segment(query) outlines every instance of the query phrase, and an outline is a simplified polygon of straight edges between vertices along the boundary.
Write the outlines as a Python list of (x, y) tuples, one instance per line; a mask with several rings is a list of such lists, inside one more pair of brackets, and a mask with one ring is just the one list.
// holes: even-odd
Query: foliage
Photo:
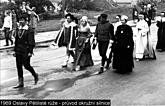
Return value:
[(30, 2), (30, 7), (36, 7), (36, 13), (39, 13), (37, 14), (45, 12), (44, 7), (45, 6), (47, 6), (49, 9), (50, 6), (54, 7), (54, 5), (48, 0), (15, 0), (16, 4), (19, 5), (24, 1), (26, 2)]
[(138, 0), (137, 5), (142, 8), (143, 6), (148, 4), (152, 4), (156, 5), (158, 2), (155, 0)]
[(93, 1), (89, 0), (62, 0), (61, 3), (61, 4), (65, 2), (65, 5), (62, 5), (65, 7), (62, 7), (67, 9), (67, 11), (72, 12), (76, 12), (80, 10), (81, 9), (92, 10), (96, 10), (95, 6)]

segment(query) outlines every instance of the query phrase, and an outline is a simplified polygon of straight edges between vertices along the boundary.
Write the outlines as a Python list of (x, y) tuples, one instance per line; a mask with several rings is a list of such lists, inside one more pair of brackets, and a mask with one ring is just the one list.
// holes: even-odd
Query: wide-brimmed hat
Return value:
[(74, 20), (74, 16), (70, 13), (69, 13), (65, 15), (65, 17), (66, 19), (69, 15), (71, 19)]
[(108, 16), (108, 15), (104, 13), (99, 16), (106, 19)]

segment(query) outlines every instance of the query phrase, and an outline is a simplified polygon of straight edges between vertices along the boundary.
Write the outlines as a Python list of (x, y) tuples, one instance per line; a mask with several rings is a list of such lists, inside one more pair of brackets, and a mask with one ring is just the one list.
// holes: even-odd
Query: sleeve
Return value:
[(128, 41), (128, 45), (131, 46), (132, 49), (134, 46), (133, 35), (133, 31), (131, 27), (129, 25), (129, 32)]
[(90, 26), (87, 27), (88, 35), (87, 37), (89, 38), (92, 37), (92, 32), (91, 34)]
[(161, 22), (159, 21), (157, 21), (157, 25), (156, 23), (157, 27), (161, 27)]
[(114, 38), (114, 27), (111, 23), (110, 27), (109, 31), (110, 29), (109, 37), (110, 35), (110, 42), (112, 42), (113, 44)]
[(28, 43), (29, 49), (29, 53), (33, 53), (33, 49), (35, 46), (34, 32), (33, 31), (29, 31), (29, 29), (27, 32), (28, 36), (27, 34), (28, 38)]
[(17, 43), (18, 35), (18, 29), (16, 29), (16, 33), (15, 42), (14, 51), (16, 52)]
[(4, 30), (5, 18), (4, 19), (2, 29), (3, 30)]
[(10, 30), (12, 30), (12, 16), (10, 16), (9, 19), (10, 26)]
[(147, 23), (148, 22), (145, 22), (143, 28), (142, 29), (142, 33), (143, 35), (147, 34), (148, 30), (149, 32), (149, 27)]
[(96, 26), (95, 32), (95, 36), (93, 37), (97, 38), (98, 36), (98, 23)]

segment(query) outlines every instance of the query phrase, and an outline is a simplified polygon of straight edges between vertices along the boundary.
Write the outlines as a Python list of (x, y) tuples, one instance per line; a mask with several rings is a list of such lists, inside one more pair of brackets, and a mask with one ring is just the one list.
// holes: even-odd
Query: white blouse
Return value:
[(10, 16), (6, 16), (4, 19), (4, 23), (2, 29), (3, 31), (4, 29), (5, 28), (10, 28), (11, 31), (12, 29), (12, 18)]

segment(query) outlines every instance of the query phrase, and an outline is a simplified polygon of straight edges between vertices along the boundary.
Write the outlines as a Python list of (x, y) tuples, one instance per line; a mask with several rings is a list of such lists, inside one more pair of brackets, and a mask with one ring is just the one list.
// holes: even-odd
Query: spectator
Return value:
[(5, 15), (4, 22), (2, 29), (4, 32), (5, 37), (6, 41), (6, 45), (4, 46), (9, 46), (9, 40), (11, 43), (12, 46), (13, 44), (13, 42), (10, 32), (12, 29), (12, 20), (10, 14), (10, 12), (9, 11), (5, 11)]
[(132, 17), (134, 22), (137, 22), (138, 18), (138, 11), (136, 5), (134, 5), (133, 8), (132, 13)]

